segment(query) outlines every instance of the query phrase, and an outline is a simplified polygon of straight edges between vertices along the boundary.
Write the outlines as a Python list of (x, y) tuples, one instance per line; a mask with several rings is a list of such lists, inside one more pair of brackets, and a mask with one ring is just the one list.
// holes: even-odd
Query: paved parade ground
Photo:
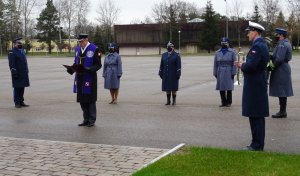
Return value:
[[(23, 150), (27, 151), (47, 153), (51, 149), (50, 153), (61, 147), (67, 151), (81, 153), (99, 150), (98, 158), (86, 158), (86, 160), (96, 160), (101, 163), (105, 157), (101, 150), (109, 150), (119, 145), (121, 151), (135, 149), (142, 153), (149, 148), (150, 153), (154, 153), (153, 157), (140, 159), (144, 161), (132, 167), (131, 172), (165, 152), (181, 143), (188, 145), (220, 147), (237, 150), (242, 148), (250, 143), (250, 129), (248, 119), (241, 116), (241, 104), (242, 86), (235, 86), (233, 93), (233, 103), (231, 107), (219, 108), (220, 101), (219, 92), (215, 90), (215, 79), (212, 75), (213, 63), (213, 56), (182, 56), (182, 72), (176, 106), (165, 106), (166, 99), (165, 93), (161, 92), (161, 81), (158, 75), (160, 57), (122, 57), (123, 69), (118, 104), (110, 106), (110, 96), (109, 91), (103, 88), (102, 68), (98, 73), (98, 94), (96, 126), (90, 128), (77, 126), (82, 120), (82, 112), (79, 104), (75, 102), (75, 94), (72, 93), (73, 77), (66, 73), (61, 64), (69, 64), (73, 63), (73, 58), (51, 58), (41, 57), (28, 58), (30, 82), (32, 86), (25, 89), (25, 103), (30, 104), (29, 108), (16, 109), (13, 104), (11, 82), (7, 59), (0, 59), (0, 149), (0, 156), (4, 155), (4, 150), (9, 152), (5, 154), (6, 158), (10, 154), (15, 155), (13, 149), (19, 152)], [(300, 56), (294, 56), (291, 62), (293, 85), (295, 97), (288, 98), (287, 108), (288, 118), (284, 119), (278, 119), (266, 118), (266, 130), (265, 151), (271, 151), (289, 153), (300, 153), (300, 99), (299, 95), (300, 89)], [(269, 97), (270, 114), (277, 112), (279, 107), (277, 98)], [(1, 173), (14, 165), (1, 160), (0, 165), (0, 175), (10, 175)], [(61, 156), (56, 155), (50, 158), (65, 159)], [(40, 160), (35, 155), (31, 155), (32, 160)], [(18, 167), (12, 169), (12, 171), (18, 172)], [(106, 175), (100, 172), (93, 175)], [(144, 153), (141, 157), (150, 155)], [(88, 171), (93, 172), (93, 166)], [(50, 141), (63, 141), (61, 143)], [(115, 171), (119, 171), (123, 168), (119, 168)]]

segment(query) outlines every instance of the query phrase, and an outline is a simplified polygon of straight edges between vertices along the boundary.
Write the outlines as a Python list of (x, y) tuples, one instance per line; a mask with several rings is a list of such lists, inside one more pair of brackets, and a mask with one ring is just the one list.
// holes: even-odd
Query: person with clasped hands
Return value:
[(244, 80), (242, 100), (242, 115), (248, 117), (250, 124), (252, 136), (252, 140), (250, 145), (245, 147), (244, 149), (254, 151), (264, 151), (265, 131), (265, 117), (269, 117), (269, 107), (267, 87), (266, 67), (269, 59), (269, 55), (267, 46), (264, 40), (261, 36), (262, 33), (265, 29), (260, 24), (249, 21), (249, 27), (245, 30), (249, 33), (247, 34), (249, 41), (253, 41), (251, 48), (248, 53), (246, 57), (246, 61), (236, 62), (237, 67), (240, 68), (244, 75)]

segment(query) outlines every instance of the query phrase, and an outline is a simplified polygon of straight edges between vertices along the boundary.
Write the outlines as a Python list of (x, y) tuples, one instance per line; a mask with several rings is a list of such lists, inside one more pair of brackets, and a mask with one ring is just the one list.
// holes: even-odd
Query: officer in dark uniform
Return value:
[(234, 50), (230, 48), (229, 47), (229, 42), (228, 38), (223, 37), (222, 39), (221, 37), (221, 47), (216, 53), (214, 59), (214, 65), (213, 74), (217, 80), (216, 89), (217, 90), (219, 90), (221, 99), (221, 105), (218, 107), (230, 107), (232, 103), (232, 92), (234, 89), (234, 77), (236, 74), (236, 66), (234, 65), (236, 60), (236, 54)]
[(246, 57), (246, 61), (240, 61), (237, 65), (242, 71), (244, 75), (244, 82), (242, 100), (242, 115), (248, 117), (250, 124), (252, 136), (252, 141), (250, 145), (244, 149), (250, 150), (261, 151), (264, 149), (265, 131), (265, 117), (269, 117), (269, 106), (268, 99), (267, 86), (266, 67), (269, 60), (269, 55), (267, 46), (264, 40), (261, 36), (261, 33), (265, 30), (264, 27), (259, 24), (249, 21), (249, 25), (247, 29), (249, 41), (253, 41), (252, 46), (248, 53)]
[(29, 87), (30, 86), (28, 73), (29, 73), (27, 61), (25, 53), (23, 47), (22, 42), (22, 38), (16, 38), (13, 42), (13, 49), (9, 51), (8, 57), (10, 70), (11, 71), (12, 81), (12, 85), (14, 89), (14, 99), (15, 107), (18, 108), (24, 107), (28, 107), (30, 105), (25, 104), (24, 101), (24, 95), (25, 87)]
[(71, 67), (67, 68), (67, 72), (72, 74), (76, 71), (73, 90), (77, 95), (77, 100), (80, 104), (83, 112), (83, 117), (84, 119), (82, 123), (77, 126), (85, 126), (90, 127), (94, 126), (96, 119), (96, 112), (97, 90), (97, 71), (102, 67), (101, 62), (101, 54), (98, 47), (88, 41), (88, 34), (80, 34), (78, 37), (79, 46), (75, 50), (75, 56), (74, 63)]
[(286, 108), (287, 104), (287, 97), (293, 96), (293, 92), (291, 74), (291, 68), (288, 62), (292, 60), (292, 47), (289, 41), (286, 37), (287, 37), (287, 31), (284, 29), (278, 28), (277, 27), (275, 31), (277, 40), (279, 40), (277, 45), (274, 50), (273, 53), (272, 61), (275, 67), (275, 69), (271, 71), (270, 82), (269, 91), (269, 95), (274, 97), (278, 97), (279, 99), (280, 111), (275, 114), (271, 116), (274, 118), (286, 118), (287, 116)]
[(179, 81), (181, 74), (181, 59), (179, 53), (175, 52), (174, 50), (174, 46), (170, 41), (167, 45), (167, 52), (163, 53), (161, 59), (160, 67), (159, 71), (159, 75), (162, 80), (162, 91), (166, 92), (167, 99), (167, 103), (164, 105), (170, 105), (171, 103), (171, 93), (172, 95), (172, 101), (173, 99), (172, 105), (176, 105), (176, 92), (178, 91)]

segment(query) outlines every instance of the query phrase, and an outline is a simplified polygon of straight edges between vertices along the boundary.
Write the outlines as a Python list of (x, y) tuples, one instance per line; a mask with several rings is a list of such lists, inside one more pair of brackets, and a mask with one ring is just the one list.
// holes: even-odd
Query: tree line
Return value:
[[(71, 39), (76, 37), (78, 33), (88, 33), (90, 40), (105, 50), (108, 43), (114, 41), (113, 26), (118, 20), (120, 9), (113, 0), (99, 0), (97, 11), (97, 15), (93, 21), (88, 20), (87, 16), (90, 11), (90, 0), (0, 0), (0, 47), (4, 52), (9, 49), (10, 43), (16, 36), (22, 36), (25, 41), (25, 48), (27, 52), (31, 47), (30, 42), (33, 38), (46, 43), (49, 53), (57, 45), (59, 49), (68, 48), (71, 52)], [(238, 22), (251, 20), (263, 24), (266, 28), (266, 35), (271, 36), (276, 27), (282, 27), (288, 30), (294, 48), (298, 48), (300, 40), (300, 0), (282, 0), (280, 5), (279, 0), (256, 0), (253, 6), (253, 12), (245, 14), (243, 7), (242, 0), (227, 0), (228, 8), (228, 15), (222, 15), (214, 11), (213, 4), (208, 0), (206, 6), (200, 8), (194, 3), (185, 2), (184, 0), (166, 0), (157, 3), (152, 6), (152, 13), (143, 20), (133, 19), (131, 23), (158, 23), (161, 27), (161, 32), (160, 37), (163, 42), (172, 41), (176, 44), (178, 40), (178, 32), (183, 24), (195, 19), (202, 19), (204, 28), (199, 33), (200, 47), (208, 51), (215, 50), (221, 37), (226, 35), (224, 27), (219, 26), (220, 22), (229, 21), (236, 21), (235, 26), (239, 31), (235, 34), (230, 34), (228, 38), (238, 38), (240, 46), (241, 30)], [(288, 17), (283, 16), (283, 10), (287, 10), (290, 12)]]

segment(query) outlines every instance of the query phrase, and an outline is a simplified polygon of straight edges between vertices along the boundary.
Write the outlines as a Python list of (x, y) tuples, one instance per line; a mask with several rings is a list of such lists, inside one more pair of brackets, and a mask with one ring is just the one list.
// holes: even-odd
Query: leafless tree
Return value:
[(231, 7), (230, 10), (231, 16), (233, 16), (234, 20), (237, 21), (236, 25), (238, 33), (238, 45), (240, 48), (240, 21), (243, 14), (244, 8), (243, 10), (243, 5), (241, 0), (232, 0), (230, 6)]
[(44, 3), (46, 2), (42, 0), (19, 0), (18, 2), (18, 6), (21, 16), (23, 20), (23, 26), (24, 32), (25, 44), (26, 44), (25, 48), (27, 53), (29, 48), (27, 46), (29, 44), (28, 37), (29, 37), (28, 34), (29, 32), (28, 27), (33, 24), (29, 24), (33, 22), (32, 19), (34, 18), (33, 15), (36, 11), (37, 8), (38, 10), (38, 7), (42, 6), (43, 2)]
[(272, 28), (277, 16), (280, 10), (279, 5), (279, 0), (257, 0), (257, 2), (259, 9), (263, 15), (264, 19), (265, 19), (266, 25), (267, 34), (269, 34), (271, 33), (273, 29)]
[(98, 19), (97, 19), (103, 29), (105, 33), (105, 35), (104, 35), (106, 39), (105, 38), (106, 43), (111, 42), (112, 40), (112, 28), (115, 22), (117, 21), (119, 13), (120, 13), (120, 9), (116, 6), (114, 1), (112, 0), (104, 0), (103, 2), (99, 1), (99, 7), (97, 12), (98, 14)]

